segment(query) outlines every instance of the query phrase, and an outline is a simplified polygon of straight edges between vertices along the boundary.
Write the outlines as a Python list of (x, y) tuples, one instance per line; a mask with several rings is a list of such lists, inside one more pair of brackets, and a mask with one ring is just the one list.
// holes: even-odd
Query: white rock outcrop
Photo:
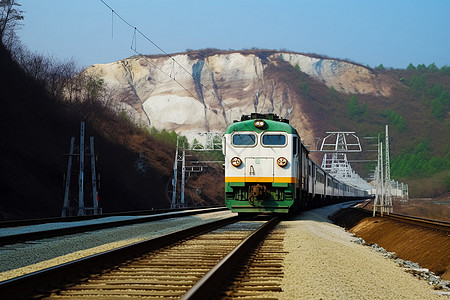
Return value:
[(294, 66), (298, 65), (301, 71), (315, 78), (324, 82), (328, 87), (332, 87), (340, 92), (356, 94), (371, 94), (388, 96), (390, 93), (391, 87), (386, 85), (384, 80), (369, 69), (360, 65), (354, 64), (344, 61), (331, 59), (319, 58), (296, 54), (282, 53), (278, 54), (279, 58), (289, 62), (290, 64)]
[(264, 55), (235, 52), (219, 52), (194, 58), (187, 53), (169, 56), (135, 56), (114, 63), (90, 66), (84, 72), (103, 78), (108, 88), (114, 91), (114, 100), (119, 108), (129, 113), (135, 121), (160, 129), (173, 130), (189, 136), (197, 132), (223, 132), (227, 125), (237, 119), (243, 114), (272, 112), (284, 117), (288, 116), (292, 123), (306, 140), (311, 140), (314, 135), (307, 115), (302, 113), (303, 109), (297, 95), (290, 90), (286, 82), (265, 75), (265, 70), (268, 66), (287, 62), (312, 77), (341, 92), (381, 95), (389, 95), (391, 87), (386, 85), (380, 76), (369, 69), (359, 65), (343, 61), (316, 57), (301, 54), (270, 51)]

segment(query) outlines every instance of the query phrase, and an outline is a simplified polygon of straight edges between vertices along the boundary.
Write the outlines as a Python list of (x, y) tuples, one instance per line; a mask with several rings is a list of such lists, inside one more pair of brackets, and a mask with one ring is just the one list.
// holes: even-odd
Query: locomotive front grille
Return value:
[(235, 200), (245, 202), (249, 202), (276, 201), (286, 201), (293, 200), (294, 196), (294, 189), (293, 185), (287, 184), (280, 186), (272, 186), (275, 184), (267, 183), (245, 183), (238, 186), (228, 185), (227, 190), (225, 194), (226, 200)]

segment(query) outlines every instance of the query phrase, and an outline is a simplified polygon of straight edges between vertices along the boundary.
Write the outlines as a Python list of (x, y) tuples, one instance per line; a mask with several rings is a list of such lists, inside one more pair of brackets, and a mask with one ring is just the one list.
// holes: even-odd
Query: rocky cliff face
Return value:
[(263, 113), (271, 112), (290, 119), (304, 139), (310, 142), (315, 133), (301, 103), (301, 95), (293, 91), (288, 79), (277, 75), (277, 66), (288, 64), (324, 84), (344, 93), (357, 93), (388, 96), (392, 88), (382, 76), (360, 65), (338, 60), (308, 56), (304, 54), (256, 50), (239, 52), (227, 51), (191, 52), (172, 55), (173, 59), (167, 56), (136, 56), (109, 64), (91, 66), (84, 72), (103, 78), (107, 86), (114, 91), (114, 99), (119, 108), (129, 113), (135, 121), (159, 129), (174, 130), (190, 137), (197, 132), (223, 132), (227, 125), (237, 119), (242, 115), (254, 112)]

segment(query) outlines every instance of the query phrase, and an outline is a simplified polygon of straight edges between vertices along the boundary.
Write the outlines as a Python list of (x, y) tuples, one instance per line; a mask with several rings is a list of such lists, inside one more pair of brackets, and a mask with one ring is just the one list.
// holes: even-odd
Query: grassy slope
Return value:
[[(41, 86), (26, 76), (10, 58), (9, 54), (0, 45), (0, 96), (2, 107), (0, 114), (1, 133), (0, 138), (1, 145), (0, 150), (0, 219), (47, 217), (60, 215), (63, 203), (63, 176), (67, 167), (67, 158), (64, 154), (68, 153), (70, 137), (74, 135), (79, 143), (79, 129), (81, 120), (86, 121), (86, 137), (95, 136), (96, 151), (99, 155), (97, 170), (101, 173), (100, 188), (100, 204), (104, 212), (124, 211), (168, 207), (170, 200), (167, 193), (170, 182), (175, 149), (170, 145), (155, 139), (96, 103), (65, 103), (52, 101)], [(141, 152), (145, 157), (145, 172), (140, 172), (135, 165)], [(72, 179), (76, 199), (76, 187), (77, 179), (75, 174)], [(89, 182), (88, 173), (84, 182)], [(220, 197), (211, 201), (220, 202)], [(213, 198), (209, 193), (205, 198)], [(84, 195), (88, 200), (90, 195)]]

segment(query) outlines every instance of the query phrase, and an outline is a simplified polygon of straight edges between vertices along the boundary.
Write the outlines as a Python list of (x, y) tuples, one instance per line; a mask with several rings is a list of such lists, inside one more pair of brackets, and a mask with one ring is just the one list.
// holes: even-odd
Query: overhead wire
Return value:
[[(177, 83), (193, 97), (198, 100), (196, 96), (180, 82), (173, 77), (169, 74), (168, 74), (163, 70), (151, 61), (152, 60), (147, 59), (147, 63), (148, 61), (151, 65), (164, 74), (169, 77)], [(143, 55), (136, 51), (132, 48), (132, 49), (136, 54), (140, 55), (144, 56)], [(209, 108), (205, 105), (206, 108), (210, 110), (212, 109), (210, 108)]]
[[(151, 39), (136, 27), (131, 24), (126, 20), (115, 10), (110, 6), (103, 0), (100, 0), (107, 8), (111, 10), (113, 16), (115, 15), (123, 22), (128, 26), (133, 29), (133, 36), (131, 45), (131, 49), (138, 55), (145, 56), (145, 55), (137, 51), (136, 42), (137, 38), (135, 33), (138, 33), (145, 39), (153, 45), (165, 55), (171, 59), (173, 66), (176, 64), (184, 71), (192, 77), (195, 82), (199, 85), (205, 90), (209, 92), (218, 100), (220, 105), (225, 106), (230, 109), (232, 109), (227, 105), (217, 96), (215, 92), (209, 89), (202, 83), (190, 72), (182, 65), (177, 61), (168, 53), (158, 45)], [(192, 94), (192, 92), (182, 85), (179, 81), (175, 79), (175, 72), (173, 77), (165, 72), (160, 68), (147, 59), (150, 63), (164, 74), (171, 78), (196, 99), (201, 102), (198, 97)], [(208, 110), (213, 111), (211, 108), (206, 105), (206, 101), (203, 101), (205, 106)]]
[(115, 11), (111, 10), (111, 37), (113, 40), (114, 36), (114, 12)]

